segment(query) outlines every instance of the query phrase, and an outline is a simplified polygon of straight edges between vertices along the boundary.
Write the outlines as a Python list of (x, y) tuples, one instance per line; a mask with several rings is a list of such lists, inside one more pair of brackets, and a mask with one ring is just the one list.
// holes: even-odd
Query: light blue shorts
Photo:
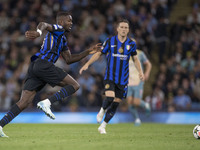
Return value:
[(131, 97), (142, 99), (143, 93), (143, 88), (144, 82), (141, 81), (139, 84), (140, 85), (134, 86), (128, 86), (128, 88), (127, 97), (133, 96)]

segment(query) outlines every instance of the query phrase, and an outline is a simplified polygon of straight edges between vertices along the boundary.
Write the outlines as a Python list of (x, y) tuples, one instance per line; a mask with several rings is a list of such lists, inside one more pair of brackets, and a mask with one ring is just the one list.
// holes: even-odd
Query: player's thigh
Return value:
[(22, 90), (22, 91), (21, 95), (20, 100), (26, 100), (31, 101), (34, 97), (36, 95), (36, 91), (35, 90), (31, 91), (27, 90)]
[(115, 85), (112, 81), (106, 80), (104, 82), (104, 88), (106, 89), (104, 89), (106, 97), (115, 97)]
[(135, 106), (139, 106), (141, 102), (141, 99), (139, 98), (134, 98), (133, 103)]
[(38, 59), (34, 64), (33, 71), (36, 76), (43, 81), (49, 84), (53, 87), (57, 85), (62, 82), (67, 75), (68, 75), (67, 72), (60, 68), (56, 66), (51, 62), (49, 62), (46, 60)]
[[(33, 61), (29, 66), (28, 71), (26, 75), (25, 81), (23, 87), (23, 91), (40, 91), (46, 84), (46, 82), (45, 82), (35, 74), (34, 67), (35, 63)], [(22, 92), (22, 95), (24, 97), (23, 95), (27, 95), (25, 94), (30, 92)]]
[(133, 86), (128, 86), (127, 95), (127, 97), (133, 97), (134, 95), (134, 91)]
[(138, 86), (134, 86), (134, 105), (138, 106), (139, 104), (140, 106), (140, 102), (143, 96), (143, 82), (141, 85), (141, 82)]
[[(39, 91), (47, 84), (45, 82), (36, 77), (30, 77), (32, 78), (27, 78), (24, 83), (23, 90), (24, 91)], [(23, 91), (22, 93), (24, 93)]]
[(105, 91), (106, 98), (107, 97), (115, 97), (115, 92), (110, 90), (109, 91)]
[(71, 85), (76, 89), (80, 88), (79, 87), (79, 83), (72, 77), (68, 74), (69, 75), (66, 75), (64, 79), (59, 83), (57, 84), (60, 86)]
[(121, 99), (121, 100), (126, 98), (127, 94), (127, 86), (123, 85), (122, 85), (115, 84), (115, 97)]
[(115, 97), (114, 102), (116, 102), (121, 103), (122, 101), (122, 99), (120, 98)]
[(126, 99), (128, 104), (131, 105), (133, 104), (133, 97), (131, 96), (127, 96), (127, 98)]

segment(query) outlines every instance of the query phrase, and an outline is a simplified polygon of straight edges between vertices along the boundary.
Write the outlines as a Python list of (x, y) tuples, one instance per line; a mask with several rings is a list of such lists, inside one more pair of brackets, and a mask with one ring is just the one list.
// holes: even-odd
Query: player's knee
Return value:
[(128, 97), (127, 99), (127, 103), (130, 105), (134, 104), (133, 103), (133, 101), (132, 97)]
[(111, 109), (113, 113), (115, 113), (119, 105), (119, 103), (117, 102), (113, 102), (111, 105), (110, 109)]
[(78, 83), (74, 84), (73, 86), (76, 91), (80, 88), (80, 84)]
[(114, 102), (120, 103), (122, 100), (120, 98), (116, 98), (115, 97)]
[(133, 102), (133, 103), (135, 106), (139, 106), (140, 104), (140, 99), (136, 98), (135, 98)]

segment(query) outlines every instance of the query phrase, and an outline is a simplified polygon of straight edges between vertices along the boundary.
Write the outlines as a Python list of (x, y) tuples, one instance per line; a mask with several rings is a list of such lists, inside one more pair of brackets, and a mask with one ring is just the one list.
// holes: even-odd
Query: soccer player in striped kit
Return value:
[(28, 69), (27, 76), (25, 80), (20, 100), (14, 105), (12, 107), (9, 112), (5, 114), (5, 115), (0, 121), (0, 137), (9, 137), (4, 133), (2, 128), (6, 125), (11, 121), (29, 105), (32, 101), (37, 92), (40, 91), (47, 83), (53, 87), (57, 85), (62, 87), (62, 89), (49, 98), (42, 101), (37, 104), (38, 108), (45, 112), (46, 115), (52, 119), (56, 119), (50, 108), (52, 103), (59, 101), (73, 94), (79, 89), (79, 85), (75, 79), (68, 74), (62, 69), (54, 65), (58, 58), (62, 55), (67, 64), (70, 64), (78, 61), (90, 54), (94, 53), (101, 50), (101, 46), (97, 44), (79, 54), (71, 54), (71, 53), (67, 45), (66, 37), (66, 33), (71, 31), (72, 25), (72, 16), (66, 12), (59, 12), (56, 17), (57, 24), (52, 25), (41, 21), (37, 27), (37, 31), (27, 31), (25, 34), (28, 39), (34, 39), (40, 36), (44, 30), (48, 31), (47, 33), (40, 51), (31, 57), (31, 62)]
[(103, 102), (102, 106), (98, 114), (97, 115), (97, 122), (101, 122), (105, 113), (106, 113), (104, 121), (103, 121), (98, 129), (98, 131), (102, 134), (106, 134), (106, 126), (110, 120), (111, 120), (115, 113), (119, 104), (122, 100), (122, 99), (126, 97), (128, 80), (129, 76), (129, 58), (132, 56), (139, 73), (139, 77), (142, 81), (144, 79), (144, 75), (141, 66), (140, 62), (138, 59), (136, 49), (136, 43), (128, 37), (129, 29), (129, 24), (128, 20), (124, 19), (123, 19), (118, 22), (117, 27), (117, 35), (107, 39), (104, 43), (101, 52), (98, 52), (92, 56), (90, 60), (80, 69), (80, 75), (83, 71), (88, 69), (89, 65), (96, 61), (102, 54), (105, 54), (107, 59), (107, 65), (104, 79), (105, 91), (106, 98)]

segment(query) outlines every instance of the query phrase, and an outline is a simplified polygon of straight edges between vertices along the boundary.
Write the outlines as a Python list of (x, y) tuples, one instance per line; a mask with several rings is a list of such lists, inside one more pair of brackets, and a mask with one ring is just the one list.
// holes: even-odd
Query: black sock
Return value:
[(49, 98), (50, 102), (53, 103), (56, 101), (58, 101), (64, 99), (64, 98), (69, 96), (73, 94), (74, 92), (75, 94), (75, 90), (76, 91), (72, 85), (68, 85), (64, 87), (59, 91)]
[(15, 105), (17, 104), (13, 105), (11, 109), (0, 121), (0, 126), (3, 127), (15, 118), (21, 111), (17, 105)]
[(114, 99), (114, 97), (106, 97), (106, 98), (103, 102), (102, 106), (105, 111), (110, 105), (112, 103)]
[(116, 112), (117, 108), (119, 104), (118, 102), (113, 102), (111, 105), (111, 106), (106, 113), (106, 115), (104, 121), (107, 123), (110, 121)]

